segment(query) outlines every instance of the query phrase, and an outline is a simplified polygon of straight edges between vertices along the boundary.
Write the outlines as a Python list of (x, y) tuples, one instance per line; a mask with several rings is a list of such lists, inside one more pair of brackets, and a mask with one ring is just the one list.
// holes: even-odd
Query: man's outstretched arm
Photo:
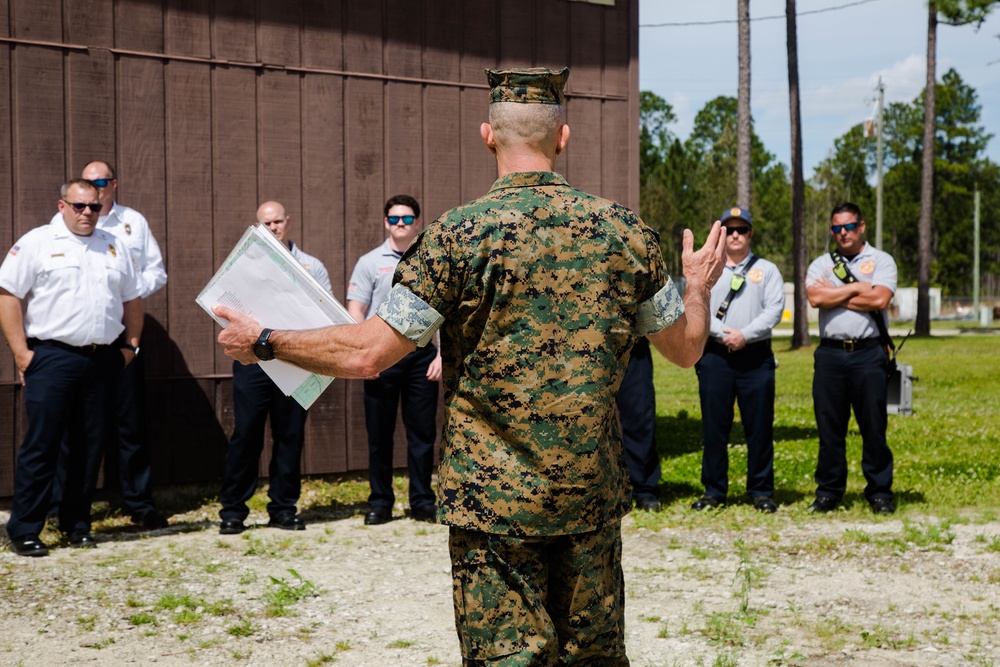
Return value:
[[(371, 377), (391, 366), (417, 346), (379, 317), (375, 316), (359, 324), (336, 325), (317, 329), (294, 331), (274, 331), (269, 339), (275, 353), (275, 358), (286, 361), (311, 372), (342, 378), (364, 378)], [(263, 328), (252, 318), (223, 306), (215, 306), (212, 311), (218, 316), (229, 321), (229, 326), (219, 333), (218, 339), (227, 355), (244, 364), (258, 363), (252, 349)]]

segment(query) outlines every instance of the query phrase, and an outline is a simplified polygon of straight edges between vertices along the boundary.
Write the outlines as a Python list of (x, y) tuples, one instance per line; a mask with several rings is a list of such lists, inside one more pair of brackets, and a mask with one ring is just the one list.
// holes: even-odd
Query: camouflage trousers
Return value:
[(545, 667), (563, 665), (599, 667), (625, 667), (629, 664), (624, 647), (624, 582), (621, 564), (621, 538), (619, 521), (592, 532), (551, 537), (523, 538), (490, 534), (451, 527), (449, 544), (452, 566), (455, 615), (464, 667)]

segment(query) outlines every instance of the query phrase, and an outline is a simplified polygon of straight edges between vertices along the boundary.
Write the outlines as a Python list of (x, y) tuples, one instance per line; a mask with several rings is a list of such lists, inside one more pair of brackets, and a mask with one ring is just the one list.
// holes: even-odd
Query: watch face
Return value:
[(269, 329), (264, 329), (261, 333), (258, 339), (253, 346), (253, 353), (261, 360), (263, 361), (274, 360), (274, 353), (273, 348), (268, 339), (273, 330)]

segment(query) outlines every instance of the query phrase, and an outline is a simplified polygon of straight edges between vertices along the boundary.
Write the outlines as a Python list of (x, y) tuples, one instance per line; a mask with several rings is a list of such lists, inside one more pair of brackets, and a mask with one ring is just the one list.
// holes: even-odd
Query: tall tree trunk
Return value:
[(737, 205), (751, 210), (751, 125), (750, 102), (750, 37), (749, 0), (738, 0), (738, 26), (739, 75), (738, 98), (737, 151)]
[(786, 0), (786, 21), (788, 82), (790, 107), (791, 153), (792, 221), (794, 290), (792, 348), (809, 347), (811, 343), (808, 328), (808, 301), (805, 286), (805, 280), (808, 260), (805, 233), (804, 210), (804, 189), (798, 66), (797, 61), (797, 39), (796, 0)]
[(918, 248), (919, 261), (918, 266), (918, 295), (915, 328), (916, 335), (930, 335), (930, 301), (929, 297), (930, 277), (933, 192), (936, 107), (936, 44), (937, 10), (935, 2), (931, 0), (928, 5), (927, 64), (925, 95), (925, 110), (923, 144), (921, 190), (921, 205), (918, 231), (919, 235)]

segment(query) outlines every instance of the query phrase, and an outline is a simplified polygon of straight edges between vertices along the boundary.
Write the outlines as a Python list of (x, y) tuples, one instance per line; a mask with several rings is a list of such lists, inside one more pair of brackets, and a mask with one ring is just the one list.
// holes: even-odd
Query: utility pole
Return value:
[(880, 76), (878, 87), (878, 101), (876, 118), (877, 148), (877, 181), (876, 204), (876, 248), (883, 250), (883, 122), (884, 84)]
[(973, 266), (973, 315), (978, 321), (980, 302), (980, 193), (978, 189), (978, 182), (976, 182), (974, 193), (974, 243)]

